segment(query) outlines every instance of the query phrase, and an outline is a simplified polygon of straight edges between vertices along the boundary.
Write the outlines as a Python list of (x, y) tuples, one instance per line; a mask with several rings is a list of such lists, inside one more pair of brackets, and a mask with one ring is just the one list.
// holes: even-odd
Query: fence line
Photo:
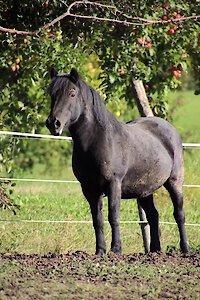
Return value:
[(183, 184), (183, 187), (198, 188), (200, 188), (200, 185), (188, 184)]
[[(60, 223), (83, 224), (87, 224), (91, 223), (92, 225), (93, 221), (91, 220), (20, 220), (4, 219), (0, 219), (0, 222), (20, 223)], [(119, 224), (147, 224), (149, 223), (145, 221), (133, 220), (123, 220), (119, 222), (121, 223)], [(173, 222), (163, 221), (159, 221), (160, 224), (169, 225), (177, 225), (177, 223)], [(194, 223), (185, 223), (185, 226), (191, 226), (200, 227), (200, 224)], [(104, 221), (104, 223), (109, 224), (109, 221)]]
[(182, 143), (183, 147), (186, 148), (200, 148), (200, 144), (198, 143)]
[[(76, 183), (76, 184), (80, 182), (76, 180), (63, 180), (47, 179), (39, 179), (23, 178), (12, 178), (0, 177), (0, 180), (3, 181), (19, 181), (24, 182), (22, 181), (27, 182), (37, 182), (54, 183)], [(200, 185), (188, 184), (183, 184), (183, 187), (198, 188), (200, 188)]]
[[(72, 141), (72, 139), (71, 137), (63, 136), (56, 136), (44, 134), (36, 134), (28, 133), (16, 132), (4, 131), (0, 131), (0, 135), (16, 136), (21, 137), (41, 138), (48, 139), (52, 139), (65, 140)], [(183, 143), (183, 147), (186, 148), (200, 148), (200, 143)]]
[(0, 135), (4, 135), (15, 136), (24, 137), (39, 138), (50, 139), (67, 140), (72, 141), (72, 138), (71, 137), (63, 136), (43, 135), (45, 134), (34, 134), (28, 133), (16, 132), (4, 131), (0, 131)]
[(23, 178), (10, 178), (0, 177), (0, 180), (5, 181), (20, 181), (24, 182), (22, 181), (29, 182), (37, 182), (54, 183), (79, 183), (79, 181), (73, 180), (57, 180), (51, 179), (53, 180), (49, 179), (39, 179)]

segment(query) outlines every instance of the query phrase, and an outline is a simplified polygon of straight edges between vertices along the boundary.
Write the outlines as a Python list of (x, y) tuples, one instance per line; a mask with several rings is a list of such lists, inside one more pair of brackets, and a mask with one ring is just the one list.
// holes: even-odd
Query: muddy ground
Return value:
[(56, 255), (50, 254), (42, 256), (38, 255), (0, 255), (0, 300), (25, 299), (72, 299), (76, 300), (83, 299), (114, 299), (118, 300), (123, 299), (194, 299), (200, 299), (200, 253), (191, 253), (186, 255), (179, 253), (136, 254), (118, 256), (110, 254), (103, 257), (98, 257), (79, 251), (74, 253), (70, 253), (63, 255)]

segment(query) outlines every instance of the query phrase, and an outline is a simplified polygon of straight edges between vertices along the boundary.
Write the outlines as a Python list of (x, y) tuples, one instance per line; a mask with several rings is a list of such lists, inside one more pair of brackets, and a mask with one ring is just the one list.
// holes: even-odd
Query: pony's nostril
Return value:
[(54, 122), (54, 125), (56, 129), (60, 128), (61, 124), (59, 120), (57, 118)]

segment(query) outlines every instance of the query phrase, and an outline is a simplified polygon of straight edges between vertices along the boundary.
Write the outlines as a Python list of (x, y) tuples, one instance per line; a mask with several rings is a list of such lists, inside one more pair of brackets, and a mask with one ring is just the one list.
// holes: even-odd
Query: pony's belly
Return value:
[(149, 195), (150, 195), (158, 189), (163, 185), (163, 182), (155, 182), (157, 183), (148, 184), (136, 183), (138, 184), (128, 185), (122, 184), (122, 199), (140, 198), (146, 197)]
[(170, 176), (171, 170), (171, 168), (169, 164), (167, 168), (165, 168), (164, 172), (155, 172), (155, 170), (150, 171), (143, 174), (137, 174), (133, 173), (133, 174), (128, 173), (122, 182), (122, 198), (126, 199), (133, 198), (145, 197), (151, 194), (162, 186), (167, 180)]
[(124, 199), (138, 198), (142, 198), (146, 197), (150, 195), (155, 191), (162, 186), (162, 184), (158, 185), (154, 185), (156, 184), (150, 186), (144, 185), (138, 184), (140, 185), (129, 187), (122, 187), (122, 194), (121, 198)]

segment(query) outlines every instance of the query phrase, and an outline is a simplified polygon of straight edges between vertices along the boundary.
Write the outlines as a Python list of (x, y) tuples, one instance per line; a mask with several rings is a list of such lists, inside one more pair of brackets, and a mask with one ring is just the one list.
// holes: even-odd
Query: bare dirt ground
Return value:
[(137, 254), (117, 256), (112, 254), (103, 257), (99, 257), (79, 251), (74, 253), (70, 253), (63, 255), (56, 255), (50, 254), (42, 256), (38, 255), (0, 255), (0, 300), (25, 299), (72, 299), (76, 300), (83, 299), (114, 299), (118, 300), (131, 299), (200, 299), (200, 253), (192, 253), (185, 255), (177, 252), (165, 254), (164, 253), (148, 254)]

